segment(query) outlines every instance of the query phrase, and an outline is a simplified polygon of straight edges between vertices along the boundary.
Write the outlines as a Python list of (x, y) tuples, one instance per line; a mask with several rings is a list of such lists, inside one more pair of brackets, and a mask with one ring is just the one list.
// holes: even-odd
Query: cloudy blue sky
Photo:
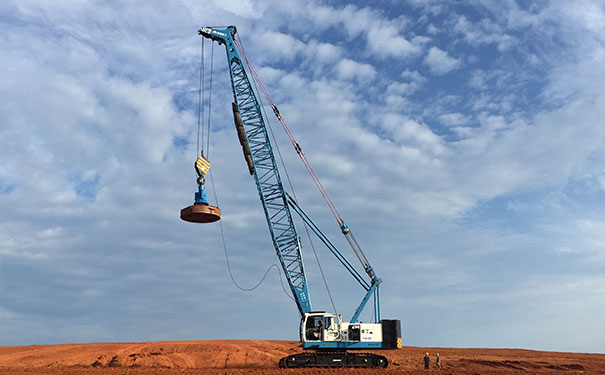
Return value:
[[(235, 24), (250, 59), (340, 211), (383, 280), (382, 316), (401, 319), (405, 344), (421, 346), (504, 347), (591, 352), (605, 352), (605, 4), (599, 0), (559, 1), (391, 1), (362, 2), (266, 0), (228, 1), (5, 1), (0, 9), (0, 346), (78, 342), (213, 339), (298, 339), (297, 308), (281, 289), (279, 273), (272, 267), (262, 285), (251, 293), (238, 290), (229, 275), (218, 224), (197, 225), (180, 221), (179, 210), (192, 203), (195, 186), (196, 120), (201, 40), (196, 31), (203, 26)], [(276, 260), (253, 181), (246, 171), (230, 113), (231, 92), (223, 46), (215, 46), (210, 146), (209, 152), (218, 199), (233, 276), (242, 287), (252, 287)], [(301, 204), (344, 250), (347, 244), (277, 123), (271, 122)], [(338, 312), (349, 319), (363, 294), (322, 248), (319, 253)], [(313, 308), (332, 310), (307, 238), (302, 237)]]

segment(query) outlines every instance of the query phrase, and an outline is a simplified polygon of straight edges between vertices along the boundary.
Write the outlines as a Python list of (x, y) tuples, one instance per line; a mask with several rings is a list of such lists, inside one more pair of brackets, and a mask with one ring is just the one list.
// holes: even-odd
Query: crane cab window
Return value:
[(322, 336), (323, 330), (325, 326), (324, 317), (322, 316), (314, 316), (307, 319), (305, 327), (305, 337), (307, 341), (320, 341)]
[(360, 341), (360, 325), (350, 325), (348, 329), (348, 336), (349, 340), (354, 341)]

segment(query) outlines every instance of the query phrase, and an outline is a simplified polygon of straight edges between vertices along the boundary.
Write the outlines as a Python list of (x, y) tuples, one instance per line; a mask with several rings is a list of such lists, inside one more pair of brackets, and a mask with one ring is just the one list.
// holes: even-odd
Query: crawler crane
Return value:
[[(373, 353), (363, 353), (358, 350), (396, 349), (402, 346), (400, 320), (380, 320), (380, 310), (379, 289), (381, 282), (350, 230), (334, 206), (307, 160), (302, 149), (287, 127), (279, 110), (273, 102), (247, 59), (236, 34), (236, 27), (230, 26), (225, 28), (204, 27), (199, 30), (198, 34), (225, 46), (234, 100), (232, 108), (237, 133), (249, 171), (256, 183), (274, 246), (301, 317), (300, 326), (300, 338), (304, 351), (281, 359), (278, 365), (283, 368), (326, 367), (387, 367), (388, 361), (385, 356)], [(244, 64), (248, 65), (248, 69), (269, 101), (273, 112), (286, 131), (295, 149), (310, 173), (335, 217), (343, 234), (361, 263), (365, 277), (352, 265), (313, 222), (297, 203), (284, 189), (261, 109)], [(300, 241), (292, 217), (292, 212), (296, 213), (327, 247), (364, 290), (365, 294), (349, 322), (343, 321), (341, 316), (312, 309), (301, 253)], [(204, 193), (200, 190), (196, 195), (196, 204), (180, 214), (183, 220), (194, 222), (207, 222), (217, 220), (220, 213), (216, 214), (199, 199)], [(357, 320), (372, 296), (374, 303), (374, 323), (362, 323)]]

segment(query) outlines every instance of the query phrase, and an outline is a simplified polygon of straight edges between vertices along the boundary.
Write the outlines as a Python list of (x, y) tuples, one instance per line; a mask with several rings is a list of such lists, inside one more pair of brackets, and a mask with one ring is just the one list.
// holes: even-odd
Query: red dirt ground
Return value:
[[(371, 374), (375, 375), (410, 374), (516, 374), (522, 373), (537, 374), (605, 374), (605, 354), (548, 352), (512, 349), (473, 349), (405, 347), (401, 349), (379, 352), (388, 357), (390, 363), (388, 369), (279, 369), (277, 363), (281, 357), (300, 351), (297, 342), (285, 341), (249, 341), (228, 340), (224, 341), (203, 341), (75, 344), (40, 346), (0, 346), (0, 374), (22, 375), (29, 374), (54, 374), (77, 375), (82, 374), (105, 375), (205, 374), (212, 375), (284, 375), (290, 373), (304, 375), (327, 374)], [(423, 369), (423, 356), (427, 351), (431, 354), (432, 368), (428, 371)], [(441, 371), (433, 366), (435, 353), (440, 353), (443, 367)]]

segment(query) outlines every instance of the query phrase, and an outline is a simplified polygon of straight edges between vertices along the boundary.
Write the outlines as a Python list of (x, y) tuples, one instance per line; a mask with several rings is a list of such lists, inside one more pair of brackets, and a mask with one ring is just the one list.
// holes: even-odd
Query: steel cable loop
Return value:
[[(270, 270), (275, 267), (277, 269), (282, 289), (286, 295), (291, 299), (294, 300), (292, 296), (287, 292), (285, 288), (282, 280), (281, 273), (278, 266), (274, 263), (269, 266), (260, 280), (256, 285), (250, 288), (245, 288), (240, 285), (235, 279), (230, 264), (226, 242), (224, 232), (224, 228), (221, 219), (219, 222), (222, 242), (226, 261), (230, 277), (233, 283), (238, 289), (242, 291), (249, 292), (253, 291), (259, 287), (263, 282), (266, 278)], [(217, 207), (219, 204), (214, 182), (212, 172), (209, 172), (210, 179), (213, 193)]]

